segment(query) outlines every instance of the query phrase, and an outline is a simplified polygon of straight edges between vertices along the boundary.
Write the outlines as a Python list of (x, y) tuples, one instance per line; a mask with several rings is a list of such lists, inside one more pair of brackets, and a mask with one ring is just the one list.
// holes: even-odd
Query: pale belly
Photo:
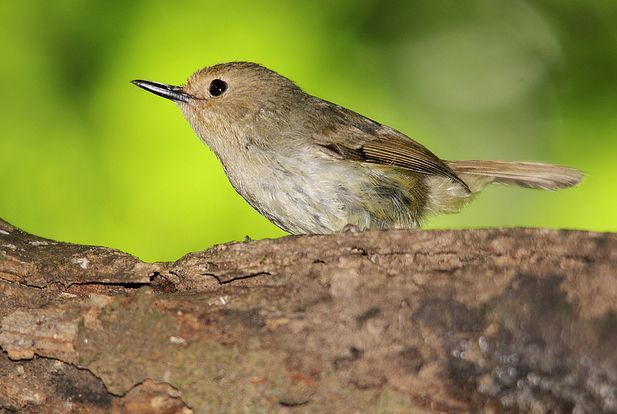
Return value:
[[(330, 165), (320, 166), (319, 170), (295, 171), (296, 168), (280, 165), (276, 168), (265, 168), (260, 171), (249, 172), (246, 177), (238, 177), (237, 172), (226, 169), (229, 179), (236, 190), (257, 210), (275, 224), (287, 232), (294, 234), (317, 233), (330, 233), (340, 231), (348, 223), (346, 207), (348, 203), (343, 194), (344, 189), (334, 183), (339, 180), (344, 172)], [(339, 177), (334, 177), (337, 172)]]
[(362, 229), (376, 229), (392, 227), (416, 227), (417, 223), (406, 205), (407, 201), (400, 201), (402, 192), (389, 183), (379, 184), (388, 178), (371, 168), (358, 163), (323, 159), (311, 156), (310, 161), (301, 162), (284, 160), (279, 160), (275, 165), (263, 163), (251, 163), (251, 168), (234, 169), (224, 168), (234, 188), (257, 210), (275, 224), (284, 230), (293, 234), (312, 234), (340, 232), (348, 224)]

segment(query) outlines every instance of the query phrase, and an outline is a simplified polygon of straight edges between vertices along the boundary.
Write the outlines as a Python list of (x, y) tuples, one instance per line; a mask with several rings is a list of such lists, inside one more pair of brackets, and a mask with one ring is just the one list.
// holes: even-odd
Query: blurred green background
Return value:
[(238, 60), (257, 61), (295, 80), (306, 91), (348, 107), (409, 134), (446, 159), (475, 159), (542, 160), (579, 167), (589, 175), (579, 188), (553, 193), (493, 186), (460, 214), (432, 218), (428, 227), (541, 226), (617, 231), (617, 1), (548, 0), (528, 1), (375, 1), (361, 0), (297, 2), (291, 1), (87, 1), (83, 0), (19, 1), (1, 0), (0, 5), (1, 98), (0, 173), (0, 217), (31, 232), (54, 239), (122, 248), (146, 260), (168, 260), (218, 243), (251, 238), (277, 237), (285, 234), (254, 211), (230, 186), (213, 154), (199, 142), (175, 105), (132, 86), (128, 81), (137, 78), (180, 84), (196, 69), (219, 62)]

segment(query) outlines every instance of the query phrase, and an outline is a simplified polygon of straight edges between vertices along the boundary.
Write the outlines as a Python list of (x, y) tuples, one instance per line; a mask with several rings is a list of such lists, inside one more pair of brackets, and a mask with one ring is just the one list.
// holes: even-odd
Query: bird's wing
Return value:
[(422, 175), (438, 175), (450, 178), (468, 190), (468, 186), (439, 158), (425, 147), (401, 133), (342, 107), (323, 101), (321, 109), (329, 115), (321, 117), (323, 126), (313, 136), (314, 143), (324, 150), (324, 152), (335, 158), (394, 166), (402, 168)]

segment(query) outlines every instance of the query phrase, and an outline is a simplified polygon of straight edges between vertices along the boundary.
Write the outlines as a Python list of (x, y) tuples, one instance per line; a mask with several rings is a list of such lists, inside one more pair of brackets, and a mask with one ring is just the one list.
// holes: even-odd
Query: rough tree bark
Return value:
[(60, 243), (32, 236), (0, 220), (0, 387), (0, 412), (65, 413), (117, 413), (354, 412), (487, 412), (563, 412), (592, 413), (617, 411), (617, 234), (533, 229), (497, 229), (454, 231), (398, 231), (285, 238), (223, 245), (188, 255), (174, 263), (144, 263), (134, 257), (112, 249)]

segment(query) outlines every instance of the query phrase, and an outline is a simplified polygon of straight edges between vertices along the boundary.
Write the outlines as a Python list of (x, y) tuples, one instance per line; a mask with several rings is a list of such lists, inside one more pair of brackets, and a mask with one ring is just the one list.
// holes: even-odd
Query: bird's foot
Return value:
[(343, 228), (341, 232), (344, 233), (357, 233), (361, 232), (361, 229), (357, 226), (353, 224), (347, 223)]

